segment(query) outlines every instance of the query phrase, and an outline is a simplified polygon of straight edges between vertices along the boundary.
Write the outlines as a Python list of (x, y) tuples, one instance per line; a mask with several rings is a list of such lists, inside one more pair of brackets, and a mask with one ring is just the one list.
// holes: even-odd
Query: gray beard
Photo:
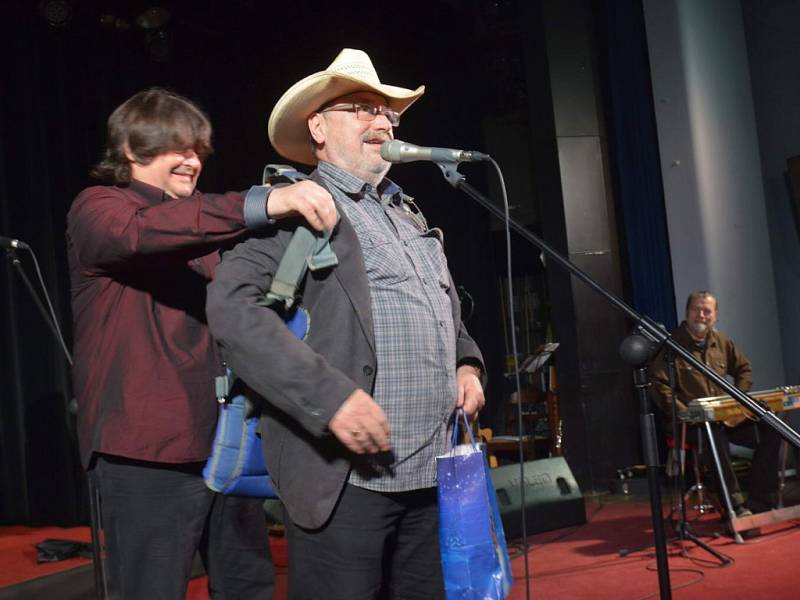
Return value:
[(709, 328), (707, 324), (701, 323), (693, 323), (688, 326), (694, 333), (698, 335), (705, 335)]

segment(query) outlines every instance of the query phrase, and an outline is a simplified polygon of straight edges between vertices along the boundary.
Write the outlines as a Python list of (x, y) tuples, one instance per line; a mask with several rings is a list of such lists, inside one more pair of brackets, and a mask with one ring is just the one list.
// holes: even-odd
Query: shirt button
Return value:
[(440, 327), (444, 327), (445, 325), (444, 321), (440, 320), (438, 323)]
[(374, 369), (369, 365), (365, 365), (363, 368), (363, 372), (365, 376), (370, 377), (374, 373)]

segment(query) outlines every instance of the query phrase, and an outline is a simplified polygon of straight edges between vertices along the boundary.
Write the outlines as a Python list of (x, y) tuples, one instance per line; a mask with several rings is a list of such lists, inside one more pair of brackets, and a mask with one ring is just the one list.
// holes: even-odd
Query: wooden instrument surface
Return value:
[[(727, 425), (734, 426), (753, 416), (752, 413), (728, 395), (691, 400), (685, 411), (681, 411), (680, 416), (681, 420), (696, 423), (709, 421), (716, 422), (723, 422)], [(768, 406), (775, 413), (789, 410), (800, 409), (800, 384), (753, 392), (748, 394), (754, 399)]]

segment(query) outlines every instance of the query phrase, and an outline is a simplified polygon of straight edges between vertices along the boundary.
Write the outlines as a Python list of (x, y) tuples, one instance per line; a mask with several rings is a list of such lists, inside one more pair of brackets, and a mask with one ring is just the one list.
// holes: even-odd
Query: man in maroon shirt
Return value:
[(74, 326), (74, 382), (78, 399), (78, 430), (82, 461), (100, 495), (108, 581), (112, 596), (124, 598), (184, 598), (195, 552), (199, 548), (208, 573), (210, 592), (230, 599), (268, 598), (274, 585), (261, 500), (223, 496), (206, 488), (200, 471), (211, 450), (217, 411), (212, 380), (222, 369), (207, 327), (204, 311), (206, 284), (211, 280), (221, 246), (243, 238), (250, 229), (270, 224), (275, 219), (299, 215), (319, 230), (334, 227), (336, 216), (332, 199), (324, 189), (309, 181), (279, 188), (255, 186), (245, 193), (203, 194), (194, 191), (205, 159), (211, 153), (211, 126), (205, 114), (187, 99), (158, 88), (136, 94), (116, 109), (108, 120), (108, 142), (103, 159), (91, 174), (110, 185), (90, 187), (80, 193), (69, 211), (67, 233)]

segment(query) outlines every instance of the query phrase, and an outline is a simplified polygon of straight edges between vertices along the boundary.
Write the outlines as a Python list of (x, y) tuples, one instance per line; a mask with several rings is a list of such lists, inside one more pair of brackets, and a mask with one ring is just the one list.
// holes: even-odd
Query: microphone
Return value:
[(401, 163), (417, 161), (448, 162), (452, 163), (484, 161), (490, 159), (489, 155), (475, 151), (467, 151), (455, 149), (419, 146), (398, 140), (392, 140), (382, 143), (380, 150), (380, 154), (383, 159), (392, 163)]
[(28, 250), (30, 247), (25, 242), (15, 239), (3, 236), (0, 236), (0, 247), (8, 249), (23, 249)]

